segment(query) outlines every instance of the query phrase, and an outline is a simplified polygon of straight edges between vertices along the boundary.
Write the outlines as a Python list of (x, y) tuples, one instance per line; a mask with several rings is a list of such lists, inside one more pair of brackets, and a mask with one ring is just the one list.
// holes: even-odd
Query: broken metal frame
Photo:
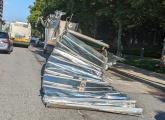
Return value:
[(60, 38), (55, 47), (46, 64), (45, 71), (43, 78), (42, 86), (43, 96), (43, 101), (47, 107), (51, 107), (51, 106), (55, 107), (83, 109), (95, 110), (109, 112), (125, 114), (133, 115), (137, 115), (142, 114), (142, 108), (136, 108), (135, 105), (136, 102), (131, 100), (128, 96), (113, 89), (108, 83), (103, 81), (103, 76), (105, 69), (106, 64), (107, 66), (107, 58), (101, 54), (91, 47), (87, 45), (66, 31), (58, 38)]
[(97, 44), (103, 47), (104, 48), (109, 48), (109, 45), (105, 43), (90, 37), (77, 32), (76, 31), (68, 30), (68, 32), (74, 35), (83, 39), (91, 42), (95, 44)]

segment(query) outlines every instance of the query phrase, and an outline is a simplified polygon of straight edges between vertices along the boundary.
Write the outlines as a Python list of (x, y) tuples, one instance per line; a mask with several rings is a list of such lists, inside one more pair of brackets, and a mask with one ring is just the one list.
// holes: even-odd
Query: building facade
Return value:
[(3, 11), (3, 0), (0, 0), (0, 30), (2, 30), (2, 26), (3, 20), (2, 21)]

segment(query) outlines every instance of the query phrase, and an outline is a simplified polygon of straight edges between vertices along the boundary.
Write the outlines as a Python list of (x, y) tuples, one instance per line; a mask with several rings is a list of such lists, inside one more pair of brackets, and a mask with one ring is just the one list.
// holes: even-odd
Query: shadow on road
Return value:
[(165, 103), (165, 98), (163, 97), (164, 98), (159, 98), (160, 100), (161, 101)]
[(8, 54), (8, 53), (4, 51), (0, 51), (0, 54)]
[[(133, 79), (129, 78), (115, 72), (111, 72), (111, 74), (115, 76), (120, 78), (121, 79), (125, 81), (135, 82)], [(111, 70), (110, 68), (109, 70)]]
[(33, 53), (40, 55), (40, 56), (45, 58), (46, 60), (49, 56), (49, 54), (45, 54), (43, 53), (43, 49), (42, 48), (38, 48), (32, 52), (35, 52)]
[(43, 96), (43, 87), (42, 89), (43, 82), (43, 78), (45, 67), (46, 64), (44, 64), (43, 66), (42, 64), (41, 73), (41, 84), (40, 93), (41, 99)]
[(157, 120), (165, 120), (165, 112), (160, 111), (156, 113), (158, 114), (155, 116), (155, 118)]
[(164, 80), (164, 76), (165, 77), (163, 74), (161, 74), (154, 72), (143, 69), (136, 67), (124, 64), (119, 63), (121, 64), (117, 64), (114, 66), (118, 68), (118, 69), (122, 68), (120, 69), (127, 69), (129, 71), (130, 70), (135, 72), (138, 73), (148, 76), (157, 78), (163, 80)]
[(19, 44), (14, 44), (14, 47), (24, 48), (28, 48), (28, 46), (27, 45)]
[[(165, 97), (161, 96), (157, 97), (157, 100), (158, 98), (161, 102), (165, 103)], [(164, 118), (164, 120), (165, 120), (165, 119)]]
[(44, 48), (30, 46), (29, 49), (32, 53), (34, 53), (35, 56), (38, 62), (42, 65), (45, 63), (50, 55), (48, 54), (44, 54), (43, 49)]

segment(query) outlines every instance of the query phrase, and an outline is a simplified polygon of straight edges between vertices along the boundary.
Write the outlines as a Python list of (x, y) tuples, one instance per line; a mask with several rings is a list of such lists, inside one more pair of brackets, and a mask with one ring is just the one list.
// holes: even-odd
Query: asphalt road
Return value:
[[(101, 112), (90, 111), (84, 110), (60, 109), (55, 109), (45, 108), (41, 100), (40, 92), (41, 82), (41, 70), (42, 66), (37, 56), (40, 56), (38, 51), (31, 52), (28, 48), (20, 48), (16, 47), (10, 55), (6, 54), (0, 54), (0, 120), (155, 120), (164, 120), (162, 116), (164, 116), (165, 112), (165, 108), (164, 99), (157, 98), (148, 92), (150, 89), (145, 86), (135, 82), (125, 81), (121, 83), (122, 77), (118, 76), (113, 73), (109, 72), (106, 79), (117, 89), (123, 91), (127, 93), (133, 98), (137, 99), (139, 107), (144, 107), (144, 115), (139, 117), (123, 115), (114, 114)], [(129, 87), (133, 85), (136, 87)]]

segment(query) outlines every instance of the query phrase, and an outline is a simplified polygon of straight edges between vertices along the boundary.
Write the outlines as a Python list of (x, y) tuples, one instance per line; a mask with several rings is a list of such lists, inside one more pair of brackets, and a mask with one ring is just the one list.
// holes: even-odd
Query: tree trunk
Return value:
[(71, 3), (67, 5), (69, 5), (68, 8), (70, 8), (71, 15), (72, 13), (73, 15), (74, 4), (75, 6), (74, 0), (70, 0), (70, 2), (68, 3)]
[(117, 55), (120, 56), (122, 55), (122, 45), (121, 41), (122, 33), (122, 22), (120, 21), (118, 21), (118, 31), (117, 44)]
[(164, 67), (165, 67), (165, 40), (164, 38), (163, 45), (162, 53), (161, 62), (161, 66)]
[(157, 38), (157, 31), (155, 31), (154, 34), (153, 44), (154, 46), (158, 44), (156, 43), (157, 41), (156, 42)]
[(97, 18), (95, 16), (94, 21), (94, 27), (93, 36), (96, 40), (97, 30)]

